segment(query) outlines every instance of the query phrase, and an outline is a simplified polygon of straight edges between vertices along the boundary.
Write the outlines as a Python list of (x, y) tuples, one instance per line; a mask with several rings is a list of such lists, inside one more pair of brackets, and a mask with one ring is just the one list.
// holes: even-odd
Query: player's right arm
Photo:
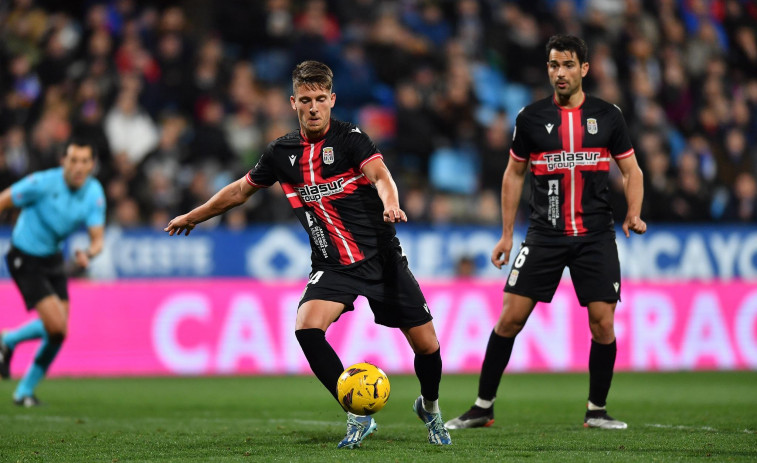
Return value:
[(501, 207), (503, 226), (501, 238), (495, 246), (491, 256), (491, 261), (496, 267), (500, 269), (509, 262), (510, 253), (513, 246), (513, 236), (515, 220), (516, 215), (521, 196), (527, 170), (528, 162), (516, 159), (512, 155), (503, 176), (501, 196)]
[(170, 235), (185, 233), (187, 236), (196, 225), (218, 215), (222, 214), (230, 209), (246, 202), (259, 188), (250, 184), (244, 176), (238, 180), (226, 186), (218, 192), (206, 202), (186, 214), (178, 216), (171, 220), (164, 229)]

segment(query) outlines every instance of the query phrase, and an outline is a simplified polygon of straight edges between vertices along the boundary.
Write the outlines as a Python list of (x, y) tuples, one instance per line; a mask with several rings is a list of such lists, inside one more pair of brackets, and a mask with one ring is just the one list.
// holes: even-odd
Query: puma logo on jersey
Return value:
[(553, 129), (554, 125), (555, 124), (550, 123), (549, 124), (545, 124), (545, 127), (549, 134), (551, 134), (551, 130)]
[(293, 166), (296, 159), (296, 155), (290, 155), (289, 158), (290, 161), (292, 166)]
[(353, 128), (350, 132), (351, 133), (361, 133), (360, 129), (357, 127)]

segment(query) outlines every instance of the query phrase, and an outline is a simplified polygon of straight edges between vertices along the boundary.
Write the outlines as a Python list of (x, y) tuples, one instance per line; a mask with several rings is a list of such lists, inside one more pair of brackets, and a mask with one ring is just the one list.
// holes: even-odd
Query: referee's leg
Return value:
[(45, 330), (41, 343), (35, 355), (33, 362), (19, 383), (14, 393), (14, 400), (18, 403), (26, 404), (25, 400), (29, 398), (36, 400), (34, 392), (38, 384), (42, 380), (58, 353), (67, 334), (67, 327), (69, 302), (61, 300), (57, 295), (49, 295), (40, 300), (35, 306), (38, 315), (44, 326)]

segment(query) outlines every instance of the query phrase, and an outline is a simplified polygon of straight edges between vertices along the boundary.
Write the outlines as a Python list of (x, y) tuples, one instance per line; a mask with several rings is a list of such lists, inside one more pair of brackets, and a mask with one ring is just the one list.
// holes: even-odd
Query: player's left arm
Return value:
[(643, 174), (639, 166), (635, 154), (615, 160), (621, 172), (623, 178), (624, 192), (628, 208), (626, 216), (622, 226), (623, 231), (626, 237), (630, 236), (629, 230), (639, 234), (645, 233), (647, 229), (647, 224), (640, 218), (643, 198)]
[(397, 223), (398, 222), (407, 222), (407, 217), (405, 213), (399, 206), (399, 197), (397, 187), (388, 169), (380, 157), (376, 157), (362, 166), (362, 171), (366, 177), (375, 187), (384, 207), (383, 218), (385, 222)]
[(75, 252), (75, 260), (77, 265), (82, 268), (87, 268), (91, 260), (102, 251), (104, 244), (104, 226), (99, 225), (97, 226), (92, 226), (88, 227), (88, 232), (90, 244), (87, 250), (83, 250), (77, 249)]

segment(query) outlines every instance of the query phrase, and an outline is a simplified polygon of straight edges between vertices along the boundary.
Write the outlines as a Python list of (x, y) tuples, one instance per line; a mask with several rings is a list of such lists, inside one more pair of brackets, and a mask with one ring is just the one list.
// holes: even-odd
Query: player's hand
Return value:
[(637, 216), (627, 216), (622, 226), (623, 231), (626, 237), (630, 237), (630, 233), (629, 230), (637, 234), (643, 234), (647, 231), (647, 226), (645, 222)]
[(82, 269), (88, 268), (90, 261), (88, 254), (84, 251), (79, 249), (75, 249), (74, 259), (76, 266)]
[(492, 264), (499, 269), (501, 269), (503, 265), (507, 265), (509, 261), (509, 258), (512, 247), (512, 237), (502, 237), (495, 246), (492, 252), (491, 259)]
[(388, 208), (384, 210), (383, 214), (383, 218), (384, 222), (392, 223), (407, 222), (407, 217), (404, 211), (398, 207), (394, 207), (392, 208)]
[(195, 227), (197, 225), (188, 219), (188, 214), (183, 214), (185, 215), (178, 216), (171, 220), (168, 224), (164, 229), (171, 237), (175, 234), (180, 235), (184, 232), (185, 236), (190, 234), (190, 233)]

